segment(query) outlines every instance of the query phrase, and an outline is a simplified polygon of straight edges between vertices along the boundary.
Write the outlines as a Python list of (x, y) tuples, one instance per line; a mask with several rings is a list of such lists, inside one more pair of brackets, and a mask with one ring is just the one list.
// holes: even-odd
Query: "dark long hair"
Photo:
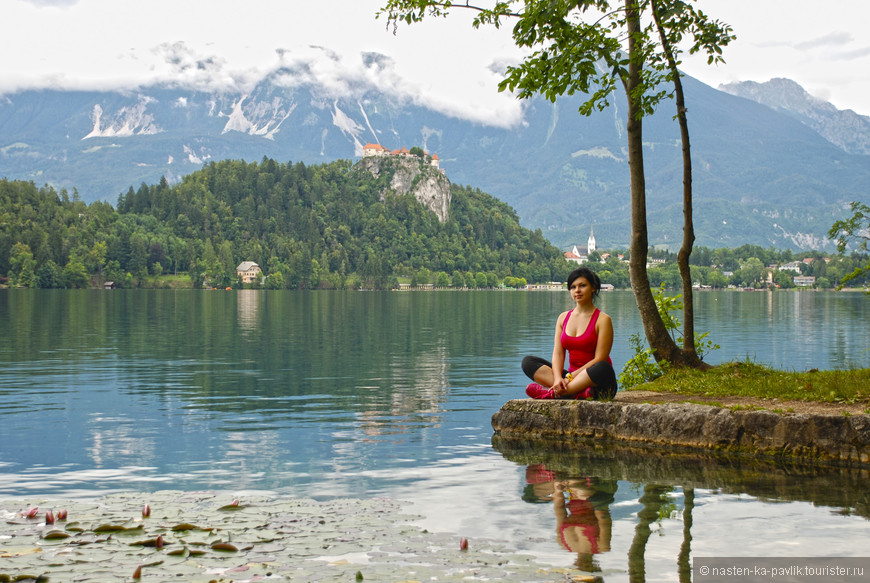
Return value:
[(582, 266), (572, 271), (568, 276), (566, 282), (569, 290), (574, 280), (580, 277), (585, 277), (587, 280), (594, 289), (593, 298), (597, 298), (601, 288), (601, 283), (600, 279), (596, 273), (588, 267)]

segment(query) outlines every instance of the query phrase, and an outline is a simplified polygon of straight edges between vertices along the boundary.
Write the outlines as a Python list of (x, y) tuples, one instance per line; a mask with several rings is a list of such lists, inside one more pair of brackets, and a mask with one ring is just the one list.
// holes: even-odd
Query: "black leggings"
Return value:
[[(612, 399), (615, 395), (617, 391), (617, 382), (615, 372), (611, 364), (606, 361), (600, 361), (585, 369), (596, 389), (596, 398), (605, 398)], [(552, 368), (552, 363), (542, 358), (535, 356), (525, 356), (522, 362), (522, 370), (530, 379), (534, 380), (534, 375), (541, 366), (546, 366)], [(562, 370), (563, 377), (568, 371)]]

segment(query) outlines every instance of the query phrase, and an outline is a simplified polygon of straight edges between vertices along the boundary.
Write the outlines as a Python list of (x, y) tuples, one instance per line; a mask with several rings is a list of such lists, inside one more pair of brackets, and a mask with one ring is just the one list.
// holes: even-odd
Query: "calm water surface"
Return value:
[[(870, 556), (870, 495), (866, 494), (866, 473), (797, 468), (774, 468), (750, 462), (682, 461), (615, 448), (598, 451), (573, 445), (560, 452), (529, 452), (520, 445), (493, 441), (490, 417), (506, 400), (523, 395), (525, 381), (518, 364), (525, 353), (550, 355), (556, 315), (570, 304), (566, 292), (381, 292), (30, 291), (6, 290), (0, 296), (0, 496), (90, 497), (117, 490), (210, 489), (271, 492), (318, 498), (383, 496), (405, 500), (426, 528), (464, 536), (497, 538), (553, 564), (575, 569), (597, 568), (606, 581), (676, 581), (689, 556)], [(785, 369), (870, 367), (870, 301), (859, 293), (707, 292), (696, 294), (696, 326), (722, 347), (707, 358), (712, 362), (748, 359)], [(614, 318), (617, 335), (612, 359), (619, 369), (629, 356), (628, 336), (642, 330), (630, 292), (603, 293), (598, 304)], [(564, 510), (551, 500), (557, 489), (568, 502)]]

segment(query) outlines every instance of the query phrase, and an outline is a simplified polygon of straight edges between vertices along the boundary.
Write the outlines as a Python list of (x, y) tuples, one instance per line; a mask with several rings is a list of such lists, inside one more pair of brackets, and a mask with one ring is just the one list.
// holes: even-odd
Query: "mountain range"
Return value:
[[(294, 161), (313, 164), (340, 159), (358, 160), (366, 143), (378, 143), (390, 149), (418, 146), (437, 157), (450, 182), (477, 187), (515, 207), (525, 227), (539, 228), (550, 241), (563, 248), (585, 242), (593, 227), (599, 249), (627, 248), (630, 232), (624, 96), (616, 95), (610, 108), (586, 118), (577, 113), (583, 96), (565, 96), (552, 103), (538, 96), (524, 103), (524, 121), (511, 128), (492, 127), (454, 117), (370, 87), (356, 87), (338, 97), (323, 87), (295, 82), (300, 72), (286, 68), (269, 74), (248, 92), (205, 91), (163, 84), (125, 91), (28, 90), (0, 96), (0, 176), (75, 190), (83, 201), (106, 200), (114, 204), (120, 194), (143, 183), (175, 182), (211, 161), (227, 159)], [(825, 234), (833, 222), (848, 216), (848, 201), (866, 200), (870, 171), (870, 119), (811, 98), (796, 84), (786, 80), (726, 85), (719, 90), (688, 77), (684, 79), (693, 152), (696, 244), (715, 248), (754, 244), (781, 249), (834, 249)], [(650, 244), (678, 248), (682, 237), (681, 150), (672, 100), (644, 122), (645, 161)]]

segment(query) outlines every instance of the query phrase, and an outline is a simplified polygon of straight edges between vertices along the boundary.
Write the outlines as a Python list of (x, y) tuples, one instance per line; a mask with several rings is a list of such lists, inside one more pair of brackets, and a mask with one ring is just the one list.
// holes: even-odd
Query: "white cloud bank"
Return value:
[[(383, 0), (253, 0), (243, 3), (232, 0), (3, 0), (0, 4), (0, 19), (5, 25), (0, 41), (0, 93), (39, 87), (78, 89), (130, 89), (162, 80), (207, 89), (233, 88), (243, 91), (263, 77), (289, 66), (299, 77), (282, 79), (288, 83), (305, 79), (344, 93), (367, 85), (456, 117), (502, 126), (519, 123), (523, 106), (512, 97), (496, 90), (506, 63), (515, 62), (520, 54), (510, 38), (510, 27), (472, 29), (468, 11), (410, 26), (400, 25), (395, 35), (384, 20), (374, 18)], [(777, 76), (793, 79), (815, 95), (866, 115), (870, 114), (870, 43), (864, 30), (870, 11), (866, 0), (839, 0), (836, 11), (806, 0), (698, 0), (700, 9), (731, 24), (739, 39), (725, 51), (726, 66), (709, 67), (701, 59), (685, 58), (683, 69), (709, 85), (745, 80), (766, 81)]]

